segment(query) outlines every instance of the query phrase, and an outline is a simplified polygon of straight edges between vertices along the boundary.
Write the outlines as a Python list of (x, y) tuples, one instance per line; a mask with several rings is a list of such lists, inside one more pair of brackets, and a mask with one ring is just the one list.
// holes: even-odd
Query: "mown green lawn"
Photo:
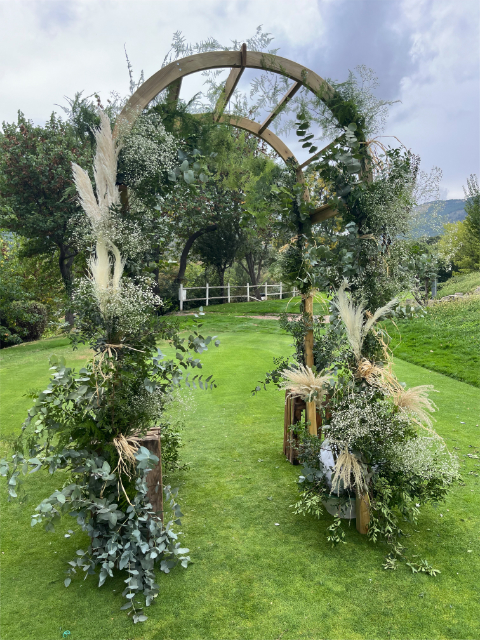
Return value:
[(469, 296), (471, 297), (436, 304), (428, 308), (426, 318), (416, 318), (406, 321), (397, 321), (397, 328), (388, 322), (388, 332), (393, 338), (390, 346), (395, 356), (476, 386), (480, 388), (480, 296)]
[[(250, 391), (266, 370), (270, 370), (273, 357), (290, 352), (290, 337), (281, 332), (274, 321), (238, 320), (234, 326), (206, 316), (206, 329), (223, 329), (220, 347), (204, 353), (205, 371), (214, 374), (219, 387), (213, 391), (188, 394), (189, 407), (183, 459), (191, 469), (168, 479), (179, 488), (183, 512), (182, 546), (188, 546), (193, 563), (187, 570), (176, 568), (169, 575), (159, 574), (161, 595), (148, 612), (149, 621), (135, 627), (120, 609), (123, 584), (120, 576), (97, 590), (95, 579), (75, 579), (67, 590), (63, 585), (65, 565), (79, 547), (87, 548), (88, 540), (81, 532), (66, 540), (62, 534), (75, 523), (67, 520), (54, 535), (29, 526), (32, 508), (65, 479), (61, 476), (28, 479), (29, 505), (8, 504), (2, 491), (1, 640), (53, 640), (70, 630), (69, 640), (98, 640), (323, 639), (478, 639), (480, 635), (479, 543), (480, 506), (478, 500), (480, 461), (478, 457), (480, 389), (400, 360), (396, 363), (397, 376), (408, 384), (433, 384), (440, 391), (436, 399), (439, 409), (437, 428), (461, 457), (464, 482), (453, 490), (446, 504), (424, 509), (417, 527), (406, 526), (408, 552), (425, 558), (442, 573), (436, 578), (411, 574), (404, 565), (392, 573), (381, 568), (386, 547), (372, 545), (351, 526), (346, 528), (347, 545), (333, 550), (326, 542), (325, 530), (332, 520), (328, 513), (319, 520), (293, 515), (291, 506), (298, 496), (295, 481), (299, 469), (288, 464), (281, 454), (283, 431), (283, 403), (281, 394), (272, 388), (252, 398)], [(48, 353), (65, 354), (76, 367), (89, 355), (85, 349), (73, 354), (60, 339), (0, 351), (2, 449), (7, 449), (9, 437), (18, 431), (31, 401), (23, 396), (26, 389), (41, 387), (48, 380)]]
[[(214, 314), (231, 315), (237, 316), (242, 315), (261, 315), (278, 314), (284, 312), (296, 314), (300, 312), (301, 297), (297, 296), (289, 299), (270, 299), (259, 302), (249, 302), (231, 303), (203, 306), (203, 311), (208, 315)], [(314, 298), (314, 314), (323, 314), (328, 313), (328, 308), (325, 304), (327, 297), (324, 293), (317, 293)], [(194, 312), (193, 309), (185, 312), (190, 313)]]

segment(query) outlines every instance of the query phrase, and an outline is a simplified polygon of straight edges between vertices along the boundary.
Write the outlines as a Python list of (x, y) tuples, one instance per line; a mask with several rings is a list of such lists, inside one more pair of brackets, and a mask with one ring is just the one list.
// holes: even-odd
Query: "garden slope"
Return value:
[(395, 356), (463, 381), (480, 388), (480, 296), (469, 296), (468, 298), (435, 304), (427, 309), (427, 316), (406, 321), (397, 321), (398, 330), (389, 322), (388, 331), (393, 339), (390, 346)]
[[(2, 640), (55, 640), (67, 629), (72, 639), (105, 640), (178, 640), (253, 639), (383, 639), (479, 639), (478, 615), (479, 549), (475, 541), (479, 525), (478, 476), (478, 453), (471, 445), (478, 444), (479, 389), (398, 360), (395, 368), (399, 379), (410, 384), (433, 384), (440, 392), (436, 400), (440, 410), (437, 429), (460, 456), (466, 485), (456, 487), (446, 505), (422, 511), (420, 535), (406, 524), (408, 553), (425, 557), (442, 572), (437, 578), (411, 574), (403, 564), (395, 573), (381, 569), (386, 547), (374, 546), (356, 532), (354, 525), (346, 528), (347, 545), (333, 550), (326, 542), (325, 530), (333, 520), (326, 514), (319, 520), (293, 515), (291, 506), (298, 496), (295, 482), (299, 469), (286, 463), (281, 453), (283, 430), (283, 405), (281, 393), (271, 389), (252, 398), (250, 392), (277, 355), (291, 352), (289, 336), (267, 331), (269, 320), (257, 328), (243, 320), (241, 331), (221, 334), (221, 348), (204, 354), (205, 372), (214, 373), (219, 387), (212, 392), (195, 392), (187, 427), (183, 460), (190, 463), (191, 470), (168, 479), (179, 488), (184, 513), (182, 546), (189, 546), (193, 563), (186, 571), (176, 567), (169, 575), (159, 574), (161, 593), (145, 624), (134, 626), (121, 611), (123, 582), (117, 577), (112, 588), (97, 590), (95, 579), (78, 576), (67, 590), (63, 585), (65, 563), (89, 542), (80, 532), (68, 540), (62, 536), (74, 523), (67, 519), (54, 535), (29, 526), (32, 507), (63, 481), (62, 476), (28, 481), (31, 503), (23, 508), (7, 502), (2, 491)], [(3, 433), (17, 434), (31, 400), (22, 396), (28, 387), (40, 387), (48, 380), (48, 351), (66, 355), (78, 368), (88, 351), (72, 353), (66, 346), (41, 344), (6, 350), (1, 376)]]

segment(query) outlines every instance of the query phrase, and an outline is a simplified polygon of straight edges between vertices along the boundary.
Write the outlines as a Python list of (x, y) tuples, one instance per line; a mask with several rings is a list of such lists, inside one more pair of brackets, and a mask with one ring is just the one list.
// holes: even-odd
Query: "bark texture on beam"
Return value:
[(259, 132), (261, 133), (268, 128), (271, 123), (279, 114), (284, 107), (293, 97), (303, 85), (301, 82), (295, 82), (288, 90), (273, 110), (267, 117), (261, 125)]

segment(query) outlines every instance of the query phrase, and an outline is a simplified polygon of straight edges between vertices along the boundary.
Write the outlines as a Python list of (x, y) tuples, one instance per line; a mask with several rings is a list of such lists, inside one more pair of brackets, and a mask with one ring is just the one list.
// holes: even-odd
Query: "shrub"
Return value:
[(18, 344), (22, 342), (22, 340), (19, 335), (13, 333), (7, 328), (1, 325), (0, 326), (0, 348), (11, 346)]
[(47, 308), (44, 304), (34, 301), (24, 300), (22, 301), (15, 301), (11, 304), (8, 315), (8, 322), (10, 329), (19, 335), (24, 341), (30, 341), (40, 339), (47, 326), (48, 316)]

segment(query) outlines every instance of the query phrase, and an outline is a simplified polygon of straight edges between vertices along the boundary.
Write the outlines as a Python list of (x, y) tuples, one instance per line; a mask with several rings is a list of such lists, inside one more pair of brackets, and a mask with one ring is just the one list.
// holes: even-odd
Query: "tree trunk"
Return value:
[(179, 284), (184, 282), (188, 255), (196, 239), (201, 236), (207, 233), (212, 232), (216, 230), (218, 225), (216, 223), (199, 230), (192, 234), (188, 239), (182, 252), (180, 260), (179, 270), (177, 275), (175, 279), (175, 283)]
[(259, 290), (257, 286), (260, 279), (261, 269), (263, 262), (263, 258), (260, 258), (257, 267), (257, 271), (255, 268), (255, 259), (253, 253), (248, 253), (244, 255), (247, 266), (245, 266), (240, 260), (240, 265), (248, 275), (250, 283), (255, 287), (252, 291), (252, 297), (259, 298)]
[(61, 245), (60, 249), (59, 260), (59, 266), (67, 297), (67, 307), (65, 311), (65, 320), (72, 328), (74, 323), (74, 316), (71, 308), (71, 304), (73, 289), (72, 266), (77, 253), (72, 254), (68, 254), (65, 247)]

